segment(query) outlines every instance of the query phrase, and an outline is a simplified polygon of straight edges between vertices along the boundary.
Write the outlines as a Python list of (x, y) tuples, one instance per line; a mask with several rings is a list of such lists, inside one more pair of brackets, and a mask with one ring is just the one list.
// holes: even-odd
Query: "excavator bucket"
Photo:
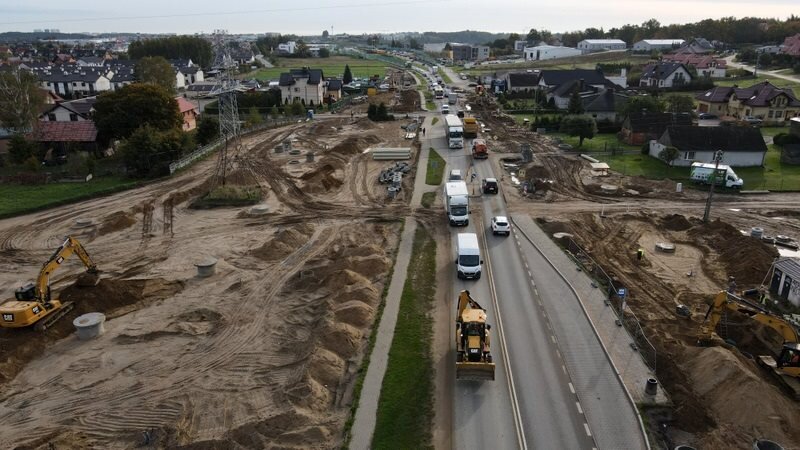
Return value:
[(76, 281), (76, 285), (80, 287), (91, 287), (95, 286), (99, 283), (100, 279), (100, 275), (98, 271), (92, 272), (87, 271), (83, 273), (78, 276)]
[(456, 362), (456, 380), (463, 380), (488, 381), (495, 381), (495, 363), (479, 362)]

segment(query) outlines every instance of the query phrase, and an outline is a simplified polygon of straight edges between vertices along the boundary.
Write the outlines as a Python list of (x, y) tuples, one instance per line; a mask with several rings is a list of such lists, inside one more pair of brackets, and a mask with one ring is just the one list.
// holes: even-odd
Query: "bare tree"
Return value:
[(0, 72), (0, 124), (16, 133), (23, 133), (31, 131), (34, 124), (37, 120), (45, 99), (44, 93), (40, 88), (38, 79), (31, 73), (15, 67), (12, 71)]

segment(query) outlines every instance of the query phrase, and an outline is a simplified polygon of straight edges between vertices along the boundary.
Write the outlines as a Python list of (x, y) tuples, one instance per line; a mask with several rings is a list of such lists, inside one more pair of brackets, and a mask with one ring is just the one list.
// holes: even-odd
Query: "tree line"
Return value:
[(213, 61), (214, 56), (212, 47), (210, 42), (203, 38), (191, 36), (170, 36), (170, 37), (142, 40), (132, 42), (128, 49), (129, 56), (133, 59), (139, 59), (145, 57), (160, 56), (167, 59), (190, 59), (196, 64), (202, 67), (209, 67)]

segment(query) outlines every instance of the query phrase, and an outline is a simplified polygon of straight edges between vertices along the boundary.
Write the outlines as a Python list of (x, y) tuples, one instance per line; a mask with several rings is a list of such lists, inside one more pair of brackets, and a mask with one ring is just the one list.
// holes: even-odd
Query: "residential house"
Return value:
[(451, 45), (452, 57), (453, 61), (483, 61), (488, 59), (490, 55), (490, 48), (487, 46), (479, 46), (468, 44), (464, 44), (452, 43)]
[(281, 54), (288, 55), (294, 54), (296, 49), (297, 45), (295, 41), (289, 41), (285, 43), (279, 43), (277, 48), (277, 52)]
[(684, 85), (689, 83), (693, 80), (693, 76), (687, 67), (680, 63), (662, 62), (660, 63), (650, 64), (645, 67), (640, 78), (640, 86), (664, 88), (669, 88)]
[(768, 80), (746, 88), (718, 86), (694, 97), (698, 102), (698, 112), (707, 112), (719, 115), (732, 116), (741, 119), (748, 116), (757, 117), (768, 123), (781, 124), (785, 121), (800, 115), (800, 103), (791, 89), (783, 89), (772, 85)]
[(689, 42), (684, 44), (681, 48), (677, 49), (675, 53), (705, 54), (712, 53), (716, 50), (713, 44), (707, 40), (703, 38), (695, 38)]
[(79, 58), (76, 62), (77, 65), (83, 67), (100, 67), (104, 66), (105, 59), (101, 57), (88, 56)]
[(327, 79), (327, 85), (326, 96), (329, 100), (330, 103), (336, 102), (342, 98), (342, 88), (343, 82), (339, 79)]
[(97, 155), (99, 148), (97, 141), (97, 130), (93, 121), (89, 120), (83, 121), (69, 121), (65, 122), (55, 121), (46, 121), (38, 122), (32, 135), (33, 141), (37, 143), (47, 150), (50, 158), (54, 158), (58, 157), (65, 158), (69, 151), (83, 150)]
[(610, 50), (625, 50), (627, 46), (626, 42), (618, 39), (586, 39), (578, 42), (577, 48), (585, 53)]
[(523, 48), (523, 55), (526, 61), (533, 61), (555, 59), (581, 55), (583, 52), (577, 49), (569, 47), (560, 47), (548, 45), (539, 45), (541, 46), (527, 47)]
[(537, 70), (536, 72), (512, 73), (507, 74), (507, 90), (510, 92), (518, 92), (533, 91), (537, 89), (539, 84), (539, 74)]
[(188, 86), (184, 94), (188, 98), (198, 98), (207, 97), (211, 96), (216, 84), (215, 82), (203, 81), (205, 82), (198, 82)]
[(800, 57), (800, 33), (793, 36), (786, 37), (782, 46), (781, 52), (788, 55), (796, 57)]
[(92, 96), (105, 91), (111, 90), (111, 82), (105, 75), (98, 71), (73, 72), (64, 72), (56, 70), (52, 72), (47, 72), (38, 74), (42, 87), (62, 97), (75, 97)]
[(135, 73), (135, 69), (132, 67), (120, 67), (118, 71), (114, 71), (110, 79), (111, 89), (115, 91), (133, 83), (136, 81)]
[(183, 120), (182, 129), (184, 131), (190, 131), (196, 128), (197, 124), (197, 118), (199, 113), (196, 105), (182, 97), (177, 97), (176, 100)]
[(288, 72), (280, 75), (279, 85), (281, 90), (281, 98), (284, 103), (291, 103), (296, 100), (300, 101), (309, 106), (318, 105), (323, 102), (325, 94), (325, 87), (323, 71), (319, 69), (311, 69), (307, 67), (300, 69), (292, 69)]
[(635, 52), (647, 52), (669, 50), (677, 49), (686, 42), (682, 39), (644, 39), (633, 44), (632, 50)]
[(569, 70), (541, 70), (539, 78), (539, 85), (541, 89), (549, 90), (562, 85), (562, 84), (579, 80), (583, 80), (586, 85), (600, 88), (608, 86), (608, 81), (601, 70), (583, 69), (573, 69)]
[(649, 155), (657, 159), (660, 152), (667, 147), (675, 147), (679, 153), (679, 157), (671, 163), (676, 166), (689, 166), (694, 162), (710, 163), (714, 161), (715, 151), (723, 150), (723, 158), (721, 163), (734, 167), (744, 167), (763, 166), (767, 150), (761, 131), (757, 128), (733, 126), (716, 127), (676, 126), (669, 126), (657, 141), (650, 141)]
[(593, 86), (588, 84), (582, 79), (573, 79), (552, 88), (546, 91), (546, 98), (549, 104), (553, 104), (558, 109), (563, 110), (568, 108), (570, 98), (577, 92), (579, 96), (588, 96), (597, 93), (606, 86), (601, 87)]
[(669, 126), (683, 125), (690, 126), (693, 120), (689, 114), (660, 113), (644, 111), (632, 114), (625, 118), (620, 134), (623, 141), (630, 145), (641, 145), (651, 140), (659, 139)]
[(40, 114), (39, 121), (64, 122), (71, 122), (90, 120), (94, 111), (94, 105), (98, 97), (94, 96), (70, 101), (60, 101), (52, 105)]
[(184, 79), (184, 84), (187, 86), (191, 85), (195, 83), (204, 81), (204, 74), (201, 68), (197, 66), (185, 66), (183, 67), (178, 67), (178, 71), (183, 75)]
[(584, 114), (590, 115), (597, 121), (606, 121), (617, 122), (617, 110), (628, 102), (629, 96), (612, 88), (606, 88), (595, 92), (581, 96), (584, 110)]
[(686, 66), (694, 68), (698, 77), (713, 78), (723, 78), (726, 76), (727, 62), (725, 59), (714, 57), (710, 55), (687, 53), (681, 53), (679, 54), (667, 54), (662, 57), (662, 61), (667, 62), (680, 63)]
[(772, 278), (770, 283), (769, 290), (781, 298), (790, 302), (796, 307), (800, 306), (800, 262), (797, 258), (785, 257), (781, 257), (774, 263)]

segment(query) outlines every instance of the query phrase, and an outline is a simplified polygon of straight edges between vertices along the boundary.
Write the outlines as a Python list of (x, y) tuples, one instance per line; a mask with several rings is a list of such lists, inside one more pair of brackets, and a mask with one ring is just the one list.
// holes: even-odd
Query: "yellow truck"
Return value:
[(477, 119), (474, 117), (465, 117), (463, 120), (464, 138), (477, 138), (479, 130), (479, 125)]

